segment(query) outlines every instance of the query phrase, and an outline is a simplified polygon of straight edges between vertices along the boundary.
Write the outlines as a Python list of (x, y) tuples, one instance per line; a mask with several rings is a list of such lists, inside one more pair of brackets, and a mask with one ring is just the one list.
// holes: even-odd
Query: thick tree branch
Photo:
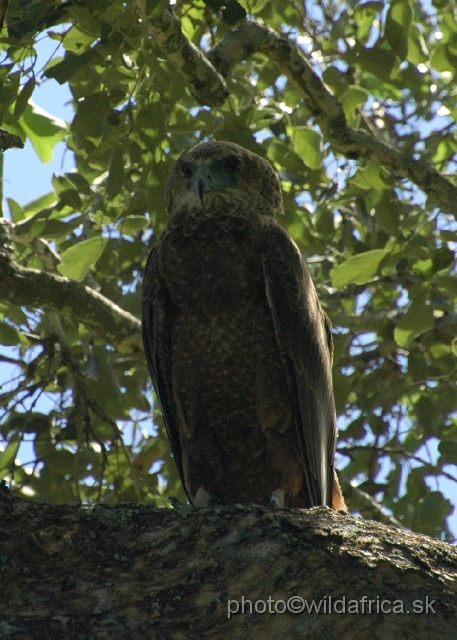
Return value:
[(2, 558), (0, 616), (4, 633), (20, 638), (128, 638), (134, 640), (148, 638), (220, 638), (276, 640), (280, 638), (324, 638), (328, 640), (351, 640), (355, 637), (442, 640), (454, 639), (457, 620), (455, 589), (457, 570), (456, 548), (436, 540), (321, 508), (308, 511), (280, 510), (238, 505), (229, 507), (160, 509), (131, 504), (86, 506), (40, 504), (19, 500), (0, 487)]
[(183, 35), (180, 22), (169, 7), (161, 8), (157, 7), (150, 16), (146, 16), (146, 0), (137, 0), (136, 4), (142, 22), (165, 54), (180, 70), (192, 94), (200, 104), (211, 106), (219, 106), (224, 103), (229, 94), (224, 80), (211, 64), (200, 50)]
[(235, 65), (258, 51), (268, 56), (293, 83), (300, 92), (307, 106), (335, 151), (351, 158), (367, 158), (385, 167), (416, 184), (429, 196), (436, 200), (445, 212), (457, 214), (457, 189), (450, 181), (435, 170), (427, 161), (409, 156), (398, 149), (361, 130), (357, 130), (348, 126), (342, 105), (313, 70), (305, 56), (296, 43), (279, 35), (270, 28), (255, 21), (244, 22), (237, 28), (228, 33), (207, 57), (222, 75), (227, 76)]
[(108, 340), (116, 342), (120, 350), (129, 352), (141, 350), (141, 324), (139, 320), (90, 287), (73, 281), (65, 277), (21, 266), (14, 260), (8, 246), (7, 224), (0, 224), (0, 299), (21, 306), (26, 306), (33, 309), (45, 308), (55, 311), (84, 324)]

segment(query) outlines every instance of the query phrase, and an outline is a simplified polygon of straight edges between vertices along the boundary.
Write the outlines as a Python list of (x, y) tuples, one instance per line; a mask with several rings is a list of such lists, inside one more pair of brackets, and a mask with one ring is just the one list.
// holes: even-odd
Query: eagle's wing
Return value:
[(312, 506), (332, 505), (335, 445), (337, 428), (331, 376), (332, 349), (331, 324), (321, 307), (306, 264), (293, 240), (279, 225), (273, 225), (267, 229), (262, 254), (266, 293), (273, 319), (278, 343), (286, 373), (288, 388), (291, 400), (306, 484)]
[(165, 288), (161, 282), (157, 266), (157, 249), (153, 248), (149, 256), (144, 273), (143, 284), (142, 309), (142, 325), (143, 343), (148, 366), (155, 390), (160, 402), (164, 421), (166, 427), (172, 450), (184, 490), (186, 490), (184, 479), (182, 452), (177, 412), (173, 400), (172, 378), (171, 371), (171, 341), (170, 302)]

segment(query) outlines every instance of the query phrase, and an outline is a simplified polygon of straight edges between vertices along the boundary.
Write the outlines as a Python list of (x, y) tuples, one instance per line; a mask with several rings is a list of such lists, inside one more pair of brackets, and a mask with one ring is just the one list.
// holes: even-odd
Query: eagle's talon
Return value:
[(202, 487), (200, 487), (197, 491), (193, 504), (197, 507), (204, 507), (220, 505), (221, 502), (217, 495), (211, 493)]
[(270, 498), (269, 507), (274, 510), (276, 509), (280, 509), (284, 508), (284, 491), (283, 491), (279, 489), (273, 492)]

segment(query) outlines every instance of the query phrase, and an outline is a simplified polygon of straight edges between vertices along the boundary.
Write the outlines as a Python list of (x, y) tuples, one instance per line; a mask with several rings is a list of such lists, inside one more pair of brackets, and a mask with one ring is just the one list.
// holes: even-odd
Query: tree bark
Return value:
[(34, 309), (44, 308), (61, 314), (85, 325), (109, 341), (117, 342), (120, 351), (130, 353), (142, 353), (141, 321), (92, 288), (59, 275), (21, 266), (14, 260), (11, 246), (11, 230), (14, 226), (9, 220), (0, 217), (0, 300)]
[(321, 508), (309, 511), (291, 510), (271, 511), (264, 507), (235, 505), (229, 507), (161, 509), (132, 504), (84, 506), (40, 504), (15, 498), (4, 487), (0, 492), (1, 536), (0, 565), (0, 636), (28, 640), (72, 638), (174, 639), (205, 638), (277, 640), (281, 638), (345, 639), (450, 640), (457, 636), (457, 550), (448, 544), (391, 527)]

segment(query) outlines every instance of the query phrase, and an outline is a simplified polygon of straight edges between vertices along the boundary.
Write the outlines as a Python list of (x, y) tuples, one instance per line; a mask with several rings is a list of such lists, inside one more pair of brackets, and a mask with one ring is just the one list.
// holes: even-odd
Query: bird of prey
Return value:
[(149, 257), (144, 275), (142, 328), (145, 353), (180, 476), (190, 502), (198, 506), (247, 502), (278, 507), (305, 508), (328, 505), (338, 510), (345, 507), (334, 469), (335, 443), (337, 431), (331, 372), (332, 342), (330, 322), (321, 307), (305, 261), (288, 233), (275, 222), (275, 215), (282, 212), (282, 195), (278, 177), (267, 160), (231, 142), (204, 142), (183, 153), (173, 169), (166, 186), (167, 226)]

